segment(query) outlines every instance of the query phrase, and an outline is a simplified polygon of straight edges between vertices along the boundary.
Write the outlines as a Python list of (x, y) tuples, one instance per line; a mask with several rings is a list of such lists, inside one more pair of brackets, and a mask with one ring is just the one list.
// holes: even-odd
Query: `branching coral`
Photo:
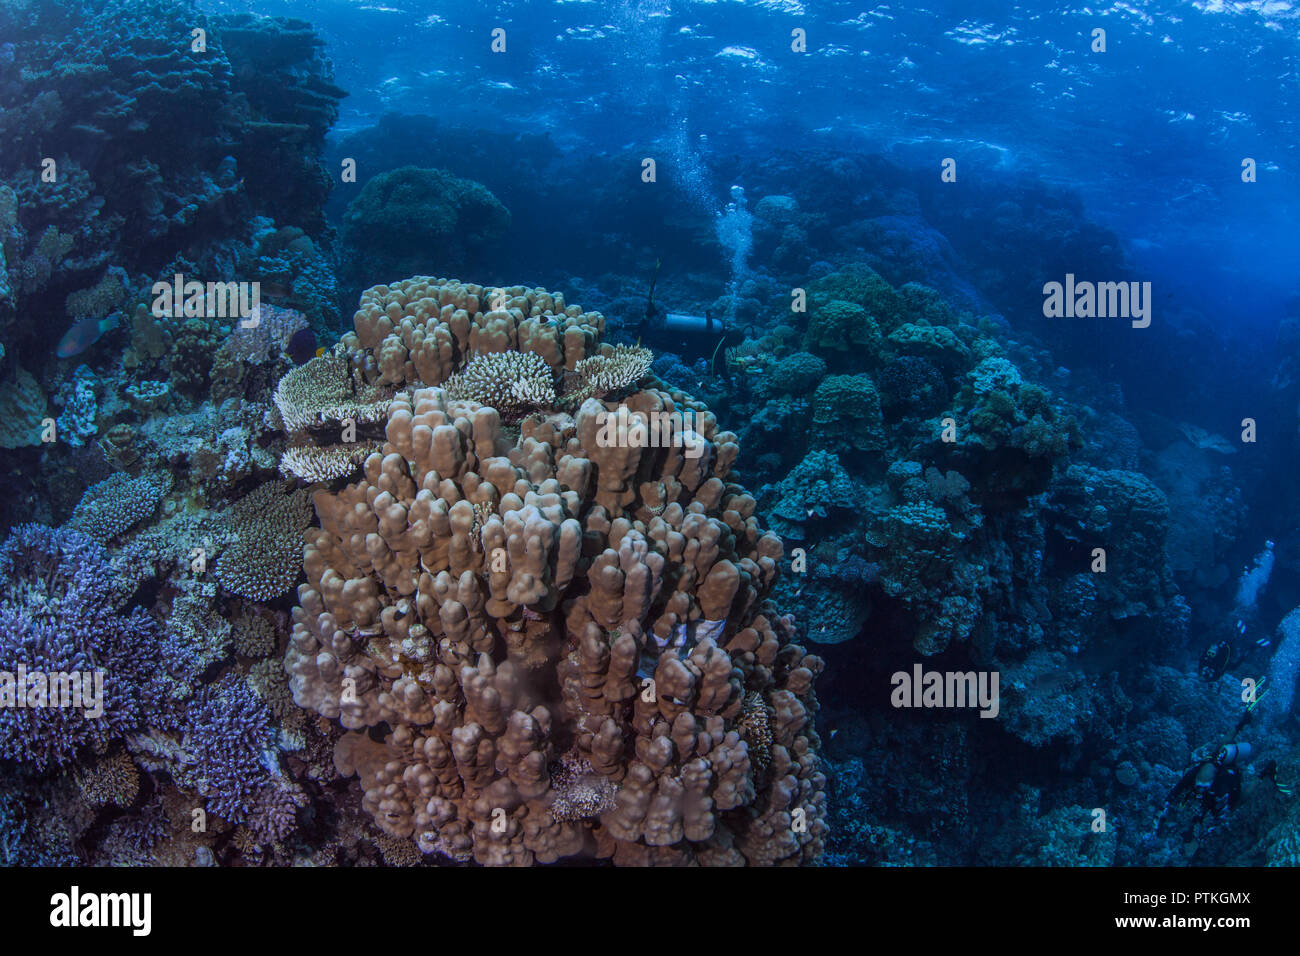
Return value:
[(178, 591), (164, 607), (164, 634), (160, 649), (160, 665), (171, 679), (170, 696), (177, 699), (189, 698), (200, 685), (202, 674), (227, 656), (231, 641), (231, 625), (215, 609), (218, 592), (217, 584), (188, 578), (181, 582)]
[(301, 536), (310, 521), (310, 504), (305, 489), (286, 494), (275, 481), (261, 485), (240, 499), (226, 512), (224, 519), (235, 539), (223, 549), (216, 562), (215, 574), (224, 589), (256, 601), (268, 601), (289, 591), (297, 581), (301, 572)]
[(187, 755), (186, 762), (200, 792), (206, 797), (209, 810), (231, 822), (242, 822), (254, 807), (264, 787), (268, 786), (271, 778), (267, 765), (274, 762), (275, 744), (270, 712), (237, 675), (227, 675), (216, 683), (204, 687), (187, 706), (182, 747)]
[(550, 409), (557, 403), (551, 370), (537, 353), (501, 352), (476, 356), (445, 384), (449, 398), (468, 399), (495, 408), (505, 422), (513, 422), (531, 409)]
[(654, 358), (651, 350), (638, 346), (618, 345), (609, 353), (604, 352), (576, 363), (574, 371), (580, 381), (583, 394), (603, 398), (633, 388), (647, 375)]
[[(26, 525), (16, 528), (0, 550), (0, 671), (12, 677), (6, 688), (0, 687), (0, 756), (40, 768), (69, 763), (83, 747), (102, 747), (136, 727), (148, 703), (156, 694), (153, 671), (157, 632), (153, 621), (140, 609), (121, 614), (112, 591), (110, 571), (103, 548), (89, 536), (75, 531)], [(102, 678), (98, 705), (82, 694), (81, 705), (16, 707), (12, 698), (19, 689), (13, 678), (21, 667), (29, 674), (69, 675), (75, 672)]]
[(169, 472), (156, 472), (134, 478), (122, 473), (117, 473), (87, 489), (68, 523), (69, 527), (85, 533), (102, 542), (111, 540), (153, 514), (162, 498), (170, 491), (173, 482)]

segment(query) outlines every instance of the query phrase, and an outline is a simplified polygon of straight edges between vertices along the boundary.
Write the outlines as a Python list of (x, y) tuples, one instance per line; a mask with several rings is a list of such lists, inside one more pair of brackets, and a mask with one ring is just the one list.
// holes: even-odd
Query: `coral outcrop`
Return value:
[(358, 279), (434, 271), (453, 272), (478, 264), (473, 260), (510, 228), (511, 215), (491, 191), (479, 183), (454, 176), (442, 170), (406, 166), (370, 178), (344, 215), (341, 237), (351, 272)]
[[(619, 863), (762, 864), (812, 862), (822, 846), (824, 801), (813, 683), (823, 663), (794, 642), (792, 624), (766, 602), (783, 545), (757, 527), (754, 499), (726, 480), (739, 448), (704, 407), (682, 395), (648, 387), (628, 394), (622, 442), (602, 442), (602, 422), (619, 405), (591, 398), (575, 412), (525, 418), (515, 435), (505, 432), (497, 409), (426, 387), (389, 404), (383, 451), (370, 456), (355, 483), (313, 495), (321, 527), (309, 536), (287, 663), (295, 702), (351, 729), (334, 750), (339, 771), (360, 776), (366, 808), (386, 833), (456, 860), (515, 865), (592, 855)], [(567, 306), (568, 334), (506, 310), (447, 308), (447, 320), (424, 319), (418, 340), (404, 307), (431, 314), (437, 303), (378, 305), (388, 289), (370, 290), (357, 320), (358, 336), (394, 335), (437, 382), (436, 341), (462, 349), (497, 333), (498, 350), (541, 340), (548, 366), (570, 368), (595, 345), (602, 318)], [(628, 428), (665, 421), (658, 448), (627, 441)], [(547, 292), (517, 290), (513, 299), (555, 301)]]

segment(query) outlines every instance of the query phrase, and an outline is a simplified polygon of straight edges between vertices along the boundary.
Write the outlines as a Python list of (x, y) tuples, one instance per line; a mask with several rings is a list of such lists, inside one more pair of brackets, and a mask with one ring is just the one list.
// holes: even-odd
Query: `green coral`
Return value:
[(868, 451), (883, 449), (886, 443), (879, 395), (871, 378), (866, 375), (832, 375), (822, 380), (813, 397), (813, 440), (815, 445), (837, 451), (844, 450)]
[(904, 300), (885, 279), (868, 266), (860, 264), (853, 264), (813, 282), (810, 286), (810, 296), (814, 307), (836, 300), (861, 306), (879, 327), (889, 330), (904, 320), (906, 305)]
[(902, 325), (889, 334), (889, 343), (898, 354), (928, 359), (949, 374), (962, 371), (971, 365), (971, 351), (952, 328), (941, 325), (937, 326), (909, 322)]
[(1004, 358), (985, 358), (967, 376), (954, 404), (954, 417), (958, 425), (958, 445), (978, 444), (986, 450), (1015, 449), (1032, 458), (1060, 458), (1081, 444), (1077, 422), (1057, 409), (1047, 391), (1038, 385), (1024, 381), (1015, 365)]
[(352, 251), (351, 261), (361, 272), (375, 278), (392, 278), (405, 275), (452, 274), (465, 270), (473, 254), (505, 233), (511, 222), (510, 213), (494, 194), (481, 184), (454, 176), (442, 170), (405, 166), (372, 178), (349, 206), (344, 218), (341, 237), (345, 247)]
[(775, 363), (768, 371), (766, 382), (769, 392), (773, 394), (803, 395), (812, 390), (825, 375), (827, 371), (826, 363), (820, 358), (808, 352), (799, 351)]
[(882, 337), (878, 323), (863, 306), (836, 298), (823, 304), (814, 304), (809, 319), (807, 343), (810, 348), (835, 352), (858, 351), (864, 348), (869, 355), (880, 352)]
[(910, 321), (936, 325), (950, 326), (958, 324), (958, 317), (938, 291), (930, 287), (914, 282), (909, 282), (898, 288), (898, 294), (903, 301), (905, 309)]

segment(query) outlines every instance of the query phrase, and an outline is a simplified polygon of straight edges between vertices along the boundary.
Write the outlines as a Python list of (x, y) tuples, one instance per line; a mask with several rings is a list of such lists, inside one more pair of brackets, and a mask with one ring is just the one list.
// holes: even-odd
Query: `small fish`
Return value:
[(59, 358), (73, 357), (86, 351), (106, 332), (117, 327), (119, 323), (119, 316), (115, 313), (103, 319), (88, 318), (75, 323), (64, 335), (57, 346), (56, 353)]
[(320, 354), (315, 334), (310, 327), (299, 330), (292, 336), (286, 346), (286, 351), (297, 365), (301, 365)]
[(1258, 639), (1255, 643), (1257, 647), (1264, 648), (1271, 646), (1271, 639), (1266, 637)]

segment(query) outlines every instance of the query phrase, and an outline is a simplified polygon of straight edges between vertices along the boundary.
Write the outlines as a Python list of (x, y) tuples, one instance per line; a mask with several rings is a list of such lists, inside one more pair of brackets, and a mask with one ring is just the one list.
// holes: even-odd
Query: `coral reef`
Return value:
[(143, 475), (134, 479), (123, 473), (117, 473), (87, 489), (68, 523), (68, 527), (84, 533), (101, 542), (107, 542), (154, 514), (159, 503), (172, 487), (172, 478), (168, 472)]
[[(0, 97), (0, 136), (11, 146), (0, 163), (0, 232), (8, 293), (0, 298), (0, 341), (8, 345), (47, 338), (53, 329), (25, 328), (14, 317), (51, 295), (75, 316), (100, 316), (126, 304), (125, 276), (134, 289), (140, 274), (167, 275), (169, 249), (211, 246), (231, 237), (230, 223), (246, 219), (251, 208), (319, 234), (324, 225), (320, 210), (330, 183), (317, 158), (343, 92), (331, 83), (332, 66), (320, 54), (321, 41), (304, 21), (235, 15), (203, 17), (177, 5), (159, 5), (143, 0), (114, 0), (108, 3), (69, 2), (29, 16), (17, 5), (0, 10), (0, 35), (19, 37)], [(54, 158), (59, 172), (55, 182), (38, 181), (28, 161), (39, 155)], [(207, 31), (202, 51), (178, 41), (198, 25)], [(93, 167), (76, 159), (93, 154)]]
[[(991, 169), (963, 179), (962, 202), (905, 163), (842, 145), (727, 150), (722, 128), (693, 145), (711, 173), (749, 193), (719, 219), (710, 189), (628, 189), (628, 171), (664, 142), (586, 152), (490, 111), (490, 130), (395, 112), (329, 137), (342, 98), (320, 36), (303, 20), (209, 13), (152, 0), (0, 4), (0, 417), (7, 472), (0, 585), (0, 861), (25, 865), (858, 864), (1102, 865), (1296, 863), (1300, 850), (1295, 803), (1271, 784), (1300, 774), (1293, 703), (1300, 646), (1297, 516), (1283, 462), (1295, 448), (1300, 311), (1287, 307), (1264, 400), (1222, 402), (1225, 385), (1185, 402), (1187, 380), (1157, 370), (1148, 356), (1168, 345), (1171, 366), (1203, 346), (1173, 299), (1142, 349), (1097, 350), (1093, 325), (1037, 322), (1045, 275), (1127, 276), (1118, 238), (1088, 221), (1076, 196)], [(999, 676), (998, 720), (895, 712), (885, 687), (922, 659), (929, 667)], [(1182, 774), (1240, 735), (1260, 754), (1242, 773), (1243, 807), (1193, 828), (1170, 797)], [(105, 716), (6, 704), (17, 671), (105, 670)], [(153, 285), (177, 277), (259, 283), (258, 321), (153, 308)], [(688, 341), (647, 309), (651, 288), (657, 308), (729, 321), (722, 332)], [(1234, 439), (1238, 403), (1261, 424), (1259, 445)], [(1203, 652), (1228, 645), (1225, 673), (1198, 673)], [(529, 276), (530, 285), (469, 284), (451, 275)], [(1241, 682), (1267, 674), (1264, 700), (1248, 711)], [(1100, 805), (1115, 825), (1095, 834), (1089, 816)]]
[(14, 370), (14, 378), (0, 389), (0, 447), (8, 449), (41, 444), (42, 424), (48, 413), (46, 397), (36, 379), (19, 367)]

